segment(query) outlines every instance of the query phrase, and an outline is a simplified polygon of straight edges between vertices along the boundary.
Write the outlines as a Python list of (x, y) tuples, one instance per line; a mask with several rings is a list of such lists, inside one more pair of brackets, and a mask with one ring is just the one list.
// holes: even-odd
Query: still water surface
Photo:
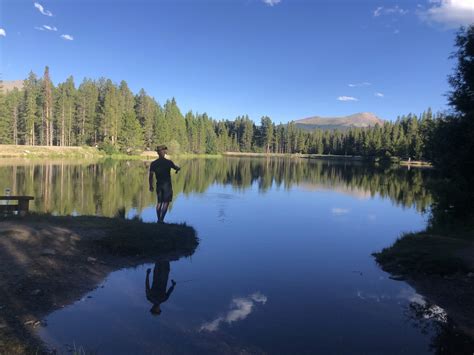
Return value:
[[(366, 165), (302, 160), (223, 158), (178, 161), (183, 170), (173, 177), (175, 198), (167, 217), (169, 223), (185, 222), (195, 228), (200, 239), (200, 245), (192, 257), (169, 262), (157, 258), (156, 263), (114, 272), (98, 288), (75, 303), (46, 317), (47, 326), (40, 330), (41, 337), (52, 347), (65, 351), (73, 345), (101, 354), (162, 353), (268, 353), (375, 354), (432, 354), (440, 329), (437, 325), (444, 316), (440, 311), (438, 320), (421, 318), (425, 327), (423, 333), (419, 328), (421, 320), (414, 315), (413, 305), (423, 305), (423, 298), (404, 282), (391, 280), (375, 263), (371, 253), (391, 245), (402, 232), (422, 230), (426, 225), (431, 198), (425, 184), (430, 178), (429, 171), (374, 168)], [(146, 222), (155, 222), (154, 197), (147, 189), (147, 162), (107, 162), (97, 163), (18, 163), (0, 167), (0, 182), (10, 182), (15, 192), (37, 195), (33, 209), (60, 214), (92, 214), (114, 216), (121, 208), (129, 218), (139, 215)], [(177, 283), (167, 300), (162, 296), (159, 316), (151, 312), (152, 304), (147, 298), (146, 285), (147, 269), (151, 269), (150, 284), (171, 286), (171, 278)]]

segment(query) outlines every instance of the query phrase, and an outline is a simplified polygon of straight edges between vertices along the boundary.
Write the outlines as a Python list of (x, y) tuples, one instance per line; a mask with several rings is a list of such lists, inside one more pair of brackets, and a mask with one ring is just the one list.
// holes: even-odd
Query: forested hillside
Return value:
[(64, 82), (53, 86), (47, 66), (41, 78), (31, 72), (20, 89), (0, 90), (0, 144), (19, 144), (68, 146), (85, 145), (98, 146), (108, 152), (120, 151), (129, 152), (139, 149), (152, 149), (157, 144), (167, 143), (173, 152), (214, 153), (229, 151), (252, 152), (333, 154), (390, 157), (394, 156), (428, 160), (432, 159), (431, 138), (440, 117), (434, 117), (430, 109), (419, 115), (411, 114), (399, 117), (395, 122), (389, 122), (369, 128), (352, 128), (342, 131), (317, 130), (310, 132), (299, 129), (294, 122), (276, 125), (269, 117), (262, 117), (258, 126), (246, 114), (231, 120), (216, 120), (203, 113), (188, 112), (183, 114), (174, 98), (160, 104), (143, 89), (134, 94), (123, 80), (118, 85), (105, 77), (95, 80), (86, 78), (77, 86), (72, 76)]

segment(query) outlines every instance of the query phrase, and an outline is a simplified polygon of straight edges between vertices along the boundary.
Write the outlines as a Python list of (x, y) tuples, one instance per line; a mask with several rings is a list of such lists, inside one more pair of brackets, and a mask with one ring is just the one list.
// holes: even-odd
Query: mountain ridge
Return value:
[(328, 117), (314, 116), (294, 121), (297, 127), (307, 130), (322, 129), (335, 129), (346, 130), (352, 128), (366, 128), (375, 126), (377, 124), (382, 125), (385, 121), (374, 114), (370, 112), (360, 112), (348, 116), (332, 117)]
[(10, 81), (1, 81), (0, 87), (6, 92), (8, 92), (16, 88), (20, 90), (23, 88), (24, 81), (22, 80), (14, 80)]

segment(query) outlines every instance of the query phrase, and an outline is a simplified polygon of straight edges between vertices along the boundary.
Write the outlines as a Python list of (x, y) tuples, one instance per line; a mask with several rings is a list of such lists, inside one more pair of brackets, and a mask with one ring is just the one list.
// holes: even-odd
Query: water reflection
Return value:
[(201, 331), (206, 331), (213, 332), (218, 330), (222, 323), (230, 324), (237, 321), (242, 320), (248, 317), (254, 308), (257, 303), (263, 304), (264, 305), (267, 301), (267, 297), (259, 292), (257, 292), (252, 294), (247, 297), (241, 298), (233, 298), (231, 304), (230, 309), (224, 316), (219, 316), (213, 320), (209, 322), (204, 323), (200, 328)]
[[(414, 210), (423, 211), (432, 199), (424, 184), (431, 178), (428, 171), (382, 168), (360, 164), (284, 159), (222, 159), (175, 161), (183, 167), (179, 175), (173, 175), (174, 190), (177, 195), (172, 218), (192, 224), (201, 237), (201, 247), (191, 260), (181, 260), (168, 265), (159, 258), (155, 264), (113, 273), (104, 286), (91, 294), (92, 298), (50, 315), (43, 339), (53, 345), (75, 342), (90, 348), (100, 344), (104, 353), (152, 353), (158, 349), (164, 353), (322, 353), (389, 353), (425, 353), (429, 339), (407, 325), (399, 304), (408, 302), (396, 297), (402, 284), (389, 279), (373, 262), (370, 253), (390, 244), (402, 231), (425, 228), (425, 220)], [(135, 161), (128, 164), (124, 162), (85, 163), (75, 166), (64, 166), (65, 176), (71, 175), (70, 193), (77, 199), (77, 212), (110, 213), (123, 206), (122, 214), (130, 218), (137, 215), (147, 221), (153, 221), (155, 196), (147, 191), (147, 163)], [(17, 166), (21, 177), (29, 170), (47, 170), (40, 163), (29, 166)], [(60, 164), (50, 166), (53, 181), (61, 178)], [(24, 181), (25, 185), (44, 194), (35, 179)], [(13, 167), (0, 168), (0, 173), (11, 180)], [(151, 317), (150, 308), (159, 313), (155, 305), (163, 311), (159, 317)], [(177, 289), (171, 291), (170, 278), (177, 279)], [(65, 195), (53, 190), (48, 192), (57, 198)], [(372, 295), (388, 295), (378, 302)], [(82, 184), (88, 185), (83, 194), (78, 187)], [(188, 278), (197, 282), (184, 283)], [(146, 278), (146, 268), (152, 269)], [(45, 206), (38, 202), (38, 210)]]
[(176, 285), (175, 281), (171, 279), (171, 287), (167, 290), (168, 281), (170, 270), (170, 262), (166, 260), (160, 260), (155, 263), (153, 271), (152, 285), (150, 288), (150, 279), (151, 268), (147, 269), (146, 274), (145, 291), (147, 300), (151, 302), (153, 305), (150, 311), (151, 314), (156, 316), (161, 314), (161, 309), (160, 305), (164, 302), (166, 302), (172, 293)]
[[(424, 211), (432, 202), (430, 193), (425, 187), (431, 176), (430, 171), (384, 167), (376, 167), (365, 164), (275, 158), (267, 159), (224, 158), (220, 159), (194, 159), (178, 162), (182, 167), (180, 174), (172, 177), (176, 196), (205, 193), (212, 184), (229, 185), (238, 190), (245, 190), (256, 184), (260, 193), (266, 193), (271, 187), (289, 189), (296, 186), (306, 190), (332, 190), (360, 198), (369, 198), (377, 195), (383, 198), (388, 198), (398, 205), (405, 207), (415, 207), (419, 211)], [(11, 188), (12, 194), (29, 195), (35, 196), (32, 209), (36, 211), (51, 212), (62, 215), (69, 214), (114, 216), (120, 208), (124, 208), (128, 211), (135, 207), (139, 213), (146, 207), (155, 203), (155, 196), (146, 189), (147, 183), (149, 162), (104, 160), (100, 162), (29, 161), (0, 161), (0, 190)], [(334, 215), (345, 212), (336, 206), (333, 211)], [(225, 213), (221, 212), (220, 219), (225, 219)]]
[(410, 303), (406, 312), (407, 317), (415, 328), (419, 329), (422, 334), (432, 334), (431, 341), (429, 346), (430, 350), (433, 354), (472, 354), (474, 349), (474, 339), (470, 337), (460, 330), (444, 310), (437, 305), (429, 302), (422, 298)]

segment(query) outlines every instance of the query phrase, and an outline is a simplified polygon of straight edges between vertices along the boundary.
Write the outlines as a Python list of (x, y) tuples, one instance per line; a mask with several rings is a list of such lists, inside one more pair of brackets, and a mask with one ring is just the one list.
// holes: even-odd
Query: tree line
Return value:
[(70, 146), (85, 145), (98, 146), (110, 151), (132, 151), (136, 149), (153, 149), (154, 145), (166, 143), (173, 151), (211, 154), (226, 151), (280, 153), (304, 153), (373, 156), (388, 156), (412, 157), (418, 159), (430, 159), (430, 138), (437, 121), (429, 109), (419, 116), (410, 114), (399, 118), (396, 122), (385, 122), (383, 126), (376, 126), (368, 129), (354, 128), (344, 131), (317, 130), (310, 132), (298, 128), (294, 122), (277, 125), (267, 116), (261, 118), (259, 126), (246, 115), (240, 116), (233, 120), (214, 120), (205, 113), (201, 114), (190, 111), (183, 115), (174, 98), (166, 101), (163, 106), (142, 89), (135, 95), (124, 80), (117, 85), (109, 79), (102, 78), (98, 80), (86, 79), (77, 87), (72, 76), (54, 87), (47, 66), (41, 79), (31, 71), (22, 88), (0, 93), (0, 144), (13, 144)]
[(449, 102), (456, 111), (452, 114), (432, 113), (431, 108), (418, 115), (414, 114), (403, 115), (394, 121), (368, 128), (352, 128), (345, 131), (333, 130), (317, 130), (310, 132), (298, 128), (294, 121), (287, 124), (275, 124), (269, 116), (262, 117), (259, 126), (245, 114), (232, 120), (215, 120), (207, 115), (193, 112), (182, 113), (175, 99), (169, 99), (162, 105), (142, 89), (135, 95), (124, 80), (115, 85), (110, 79), (102, 78), (95, 80), (85, 78), (77, 88), (72, 76), (56, 86), (52, 83), (48, 66), (40, 78), (31, 71), (21, 90), (16, 89), (6, 92), (0, 89), (0, 144), (16, 144), (70, 146), (83, 145), (97, 146), (109, 152), (132, 152), (139, 149), (153, 149), (156, 144), (168, 144), (171, 151), (210, 154), (228, 151), (247, 152), (327, 154), (375, 157), (397, 157), (431, 161), (439, 163), (451, 163), (458, 150), (454, 142), (465, 142), (464, 154), (472, 151), (472, 118), (472, 68), (473, 26), (460, 30), (456, 38), (457, 52), (453, 55), (459, 61), (455, 71), (449, 80), (453, 90), (449, 95)]

